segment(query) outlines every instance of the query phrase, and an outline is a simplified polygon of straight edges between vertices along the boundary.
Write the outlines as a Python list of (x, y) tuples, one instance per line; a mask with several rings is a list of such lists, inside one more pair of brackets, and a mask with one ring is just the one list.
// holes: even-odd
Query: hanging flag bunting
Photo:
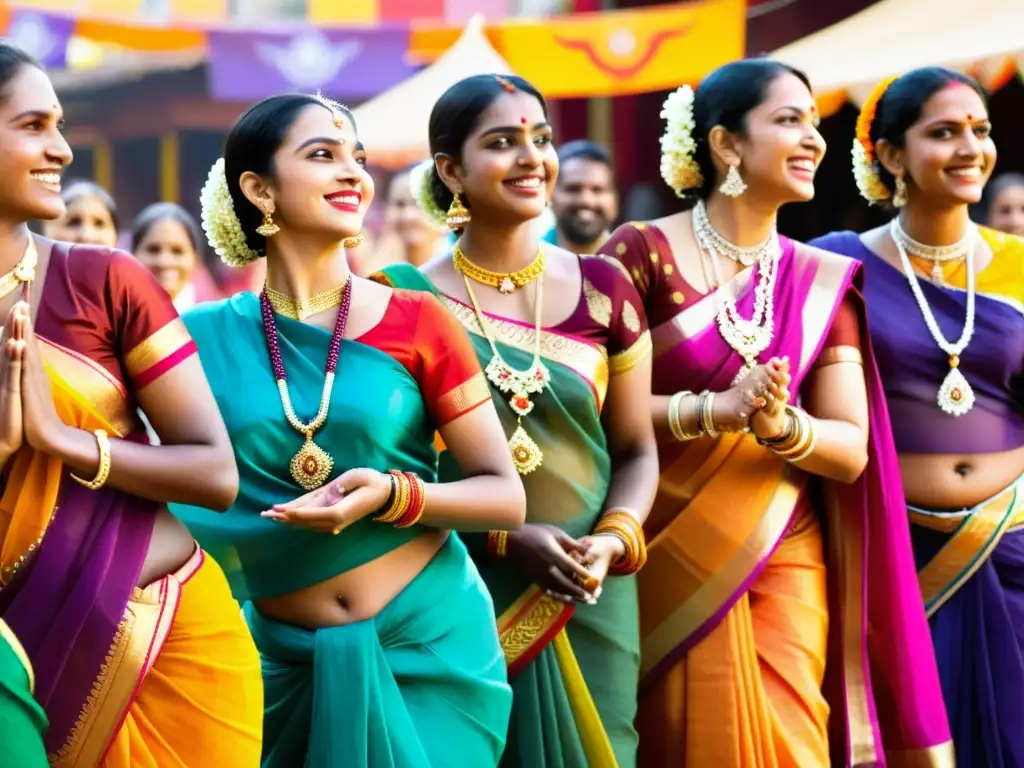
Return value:
[(412, 75), (417, 69), (404, 62), (410, 34), (407, 27), (376, 27), (364, 29), (330, 30), (307, 28), (291, 33), (264, 33), (240, 31), (208, 32), (210, 90), (214, 98), (229, 100), (253, 100), (288, 91), (313, 92), (320, 89), (330, 97), (344, 101), (367, 98), (390, 88)]
[(47, 68), (60, 69), (65, 67), (67, 46), (75, 25), (73, 19), (57, 15), (47, 14), (21, 8), (10, 11), (9, 22), (3, 37), (32, 55)]

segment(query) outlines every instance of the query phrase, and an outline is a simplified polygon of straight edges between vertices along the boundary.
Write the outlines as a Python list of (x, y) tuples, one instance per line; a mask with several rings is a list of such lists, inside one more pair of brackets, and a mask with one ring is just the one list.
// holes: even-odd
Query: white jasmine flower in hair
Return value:
[(681, 197), (687, 191), (701, 186), (703, 179), (700, 169), (694, 158), (696, 143), (693, 134), (695, 128), (693, 109), (695, 95), (690, 85), (685, 85), (668, 95), (659, 116), (666, 121), (666, 127), (660, 141), (662, 151), (661, 158), (661, 175), (665, 182)]
[(431, 179), (434, 172), (434, 159), (428, 159), (419, 163), (410, 170), (410, 188), (417, 205), (424, 216), (438, 227), (447, 231), (446, 213), (440, 209), (431, 192)]
[(852, 170), (859, 192), (864, 199), (873, 204), (890, 199), (891, 193), (881, 180), (873, 162), (869, 161), (867, 153), (862, 143), (856, 137), (853, 142), (852, 153)]
[(233, 267), (245, 266), (259, 258), (259, 254), (249, 248), (239, 220), (234, 210), (227, 182), (224, 159), (220, 158), (213, 165), (200, 195), (202, 227), (210, 245), (226, 264)]

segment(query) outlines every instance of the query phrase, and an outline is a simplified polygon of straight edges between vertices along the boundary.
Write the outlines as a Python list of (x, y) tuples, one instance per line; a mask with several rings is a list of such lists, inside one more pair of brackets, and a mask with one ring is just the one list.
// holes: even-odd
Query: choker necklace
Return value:
[(960, 338), (955, 344), (947, 341), (936, 321), (919, 283), (900, 235), (898, 220), (894, 218), (890, 226), (890, 233), (899, 253), (902, 266), (925, 323), (937, 346), (947, 355), (949, 371), (942, 383), (937, 395), (938, 406), (946, 413), (958, 417), (964, 415), (973, 408), (975, 397), (972, 387), (959, 368), (960, 357), (970, 342), (974, 332), (975, 314), (975, 298), (974, 247), (968, 247), (965, 252), (967, 276), (967, 302), (965, 324)]
[(974, 223), (969, 221), (966, 233), (960, 240), (947, 246), (932, 246), (921, 243), (910, 237), (903, 228), (898, 216), (893, 218), (890, 228), (890, 235), (895, 243), (913, 257), (931, 263), (931, 281), (941, 285), (945, 283), (943, 267), (947, 262), (960, 261), (965, 259), (969, 251), (973, 249), (977, 232), (977, 227)]
[(35, 279), (35, 272), (38, 260), (38, 251), (33, 236), (29, 233), (28, 242), (23, 257), (14, 268), (0, 277), (0, 299), (6, 298), (21, 286), (30, 282)]
[(777, 232), (774, 226), (765, 240), (753, 246), (737, 246), (724, 237), (714, 226), (709, 219), (704, 201), (698, 201), (693, 210), (694, 229), (701, 229), (704, 236), (717, 253), (741, 264), (745, 267), (749, 267), (760, 260), (767, 249), (771, 248), (777, 237)]
[(531, 394), (541, 394), (550, 382), (550, 373), (541, 358), (541, 321), (543, 306), (543, 273), (539, 278), (535, 301), (535, 348), (532, 364), (525, 370), (515, 369), (504, 360), (489, 331), (486, 317), (481, 310), (472, 289), (468, 276), (464, 274), (463, 278), (481, 330), (492, 350), (492, 358), (485, 368), (485, 374), (491, 383), (502, 393), (512, 393), (508, 404), (518, 417), (517, 426), (509, 440), (514, 466), (521, 475), (527, 475), (542, 465), (543, 457), (541, 449), (522, 427), (522, 419), (534, 409), (534, 403), (530, 398)]
[(456, 270), (474, 281), (497, 289), (503, 294), (509, 294), (538, 278), (543, 272), (545, 268), (545, 261), (542, 248), (538, 250), (538, 254), (532, 262), (521, 270), (511, 273), (501, 273), (490, 271), (471, 262), (461, 249), (460, 243), (456, 242), (452, 254), (453, 264)]
[(710, 263), (719, 309), (716, 319), (720, 334), (729, 346), (743, 358), (744, 364), (733, 380), (734, 385), (747, 376), (757, 364), (757, 357), (771, 345), (774, 332), (774, 290), (781, 253), (777, 232), (773, 230), (768, 240), (747, 250), (756, 251), (757, 272), (753, 316), (748, 320), (740, 315), (734, 299), (721, 293), (724, 282), (718, 257), (732, 258), (729, 249), (740, 249), (717, 232), (707, 216), (703, 202), (699, 201), (693, 209), (694, 235), (703, 256)]
[(315, 294), (304, 302), (270, 288), (265, 284), (263, 293), (267, 298), (274, 312), (286, 317), (302, 321), (309, 317), (334, 308), (340, 304), (348, 282), (346, 283)]
[(329, 476), (334, 464), (332, 457), (313, 441), (313, 435), (326, 422), (342, 341), (344, 337), (351, 301), (351, 276), (344, 283), (340, 307), (331, 339), (325, 369), (325, 379), (318, 411), (312, 420), (306, 423), (299, 420), (294, 410), (288, 390), (286, 375), (279, 346), (278, 333), (271, 305), (265, 289), (260, 298), (265, 333), (273, 370), (286, 418), (291, 426), (305, 436), (305, 442), (289, 463), (291, 475), (298, 485), (307, 490), (313, 490), (322, 486)]

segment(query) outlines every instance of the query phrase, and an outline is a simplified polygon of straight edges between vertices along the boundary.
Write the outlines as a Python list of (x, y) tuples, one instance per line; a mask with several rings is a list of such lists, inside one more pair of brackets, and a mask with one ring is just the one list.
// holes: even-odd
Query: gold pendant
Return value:
[(543, 455), (539, 446), (526, 432), (520, 424), (509, 439), (509, 446), (511, 450), (514, 466), (521, 475), (527, 475), (540, 467), (543, 461)]
[(307, 436), (306, 440), (300, 449), (293, 457), (290, 463), (290, 473), (299, 486), (309, 491), (314, 490), (322, 486), (330, 475), (334, 462), (330, 455), (313, 442), (311, 436)]

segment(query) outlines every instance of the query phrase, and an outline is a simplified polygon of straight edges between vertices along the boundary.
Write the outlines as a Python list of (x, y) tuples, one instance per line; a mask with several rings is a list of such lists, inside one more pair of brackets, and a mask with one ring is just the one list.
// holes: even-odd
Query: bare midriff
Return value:
[(902, 454), (899, 458), (905, 494), (909, 504), (929, 510), (943, 511), (969, 509), (999, 493), (1024, 474), (1024, 446), (1008, 451), (980, 454)]

